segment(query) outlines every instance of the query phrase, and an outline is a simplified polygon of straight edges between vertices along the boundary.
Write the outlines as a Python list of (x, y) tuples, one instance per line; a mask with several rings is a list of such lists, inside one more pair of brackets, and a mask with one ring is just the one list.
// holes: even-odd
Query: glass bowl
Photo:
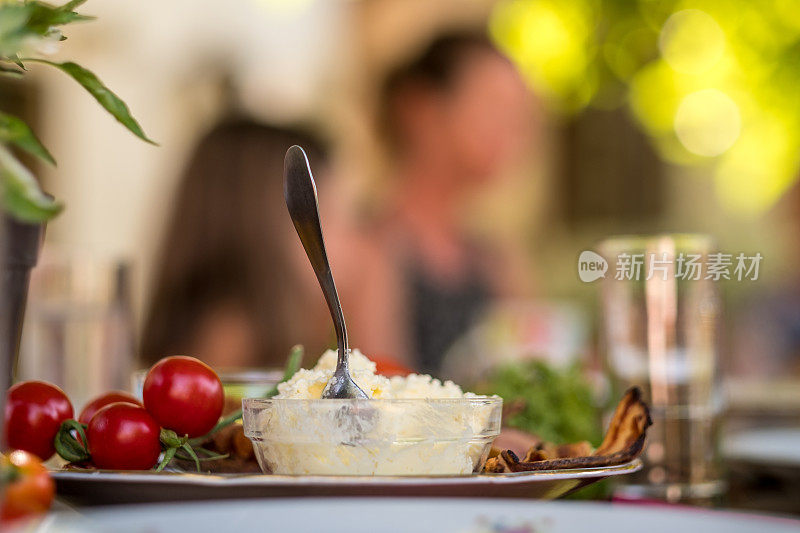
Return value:
[(502, 398), (476, 396), (462, 399), (377, 399), (373, 400), (333, 399), (271, 399), (249, 398), (243, 400), (243, 422), (245, 435), (251, 440), (261, 469), (266, 473), (290, 475), (369, 475), (402, 476), (427, 475), (468, 475), (482, 470), (493, 441), (501, 430)]

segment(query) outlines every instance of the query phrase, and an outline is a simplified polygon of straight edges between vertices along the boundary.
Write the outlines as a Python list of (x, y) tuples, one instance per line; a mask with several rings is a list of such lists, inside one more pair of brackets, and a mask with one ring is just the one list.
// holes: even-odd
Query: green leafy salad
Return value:
[(487, 381), (477, 386), (480, 392), (487, 394), (497, 394), (503, 398), (506, 411), (505, 425), (531, 433), (546, 441), (554, 443), (568, 443), (586, 440), (597, 446), (602, 438), (600, 411), (595, 403), (590, 385), (577, 363), (566, 367), (557, 367), (539, 360), (528, 360), (502, 365), (494, 370)]

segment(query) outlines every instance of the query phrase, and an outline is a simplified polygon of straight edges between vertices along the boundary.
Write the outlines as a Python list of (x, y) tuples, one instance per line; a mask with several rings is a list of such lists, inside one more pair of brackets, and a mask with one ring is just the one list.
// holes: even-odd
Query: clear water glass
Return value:
[(716, 469), (715, 444), (722, 403), (718, 377), (718, 332), (720, 305), (716, 281), (708, 273), (709, 256), (715, 252), (712, 240), (704, 235), (659, 235), (610, 238), (600, 243), (599, 252), (609, 265), (602, 283), (602, 346), (606, 365), (619, 392), (632, 385), (641, 386), (650, 405), (653, 424), (648, 433), (648, 443), (643, 456), (646, 468), (629, 478), (628, 483), (617, 491), (623, 497), (647, 498), (696, 503), (713, 502), (723, 489)]

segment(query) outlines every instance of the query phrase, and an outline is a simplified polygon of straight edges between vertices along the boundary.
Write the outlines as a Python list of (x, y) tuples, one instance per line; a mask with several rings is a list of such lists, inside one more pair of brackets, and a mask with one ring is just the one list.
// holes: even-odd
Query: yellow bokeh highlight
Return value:
[(591, 32), (592, 11), (580, 3), (566, 4), (561, 2), (544, 0), (533, 2), (522, 0), (503, 1), (497, 5), (490, 19), (490, 33), (498, 44), (519, 66), (522, 73), (535, 89), (557, 107), (574, 109), (582, 107), (589, 103), (596, 89), (590, 67), (590, 61), (594, 52), (587, 39)]
[(694, 92), (684, 97), (675, 114), (674, 127), (678, 138), (686, 149), (695, 154), (708, 157), (718, 156), (728, 150), (739, 137), (741, 129), (741, 118), (738, 106), (728, 95), (721, 91), (712, 88)]
[(799, 158), (796, 148), (798, 140), (784, 122), (778, 117), (763, 116), (745, 127), (734, 148), (722, 157), (715, 171), (715, 189), (724, 206), (732, 210), (745, 213), (756, 214), (770, 208), (795, 182)]
[(606, 2), (598, 0), (499, 0), (490, 19), (490, 33), (501, 49), (513, 59), (536, 92), (558, 113), (579, 113), (586, 105), (605, 109), (626, 104), (663, 159), (679, 165), (706, 165), (715, 181), (715, 189), (723, 206), (736, 212), (758, 213), (770, 208), (800, 176), (800, 100), (796, 95), (800, 80), (800, 13), (797, 0), (755, 0), (740, 2), (733, 0), (631, 0), (624, 2)]
[(680, 72), (692, 74), (702, 73), (713, 67), (721, 59), (725, 46), (725, 39), (724, 34), (718, 23), (706, 12), (696, 9), (686, 9), (672, 14), (663, 26), (659, 40), (659, 47), (663, 58), (672, 68)]
[(672, 70), (662, 61), (655, 61), (641, 69), (634, 77), (630, 86), (630, 105), (635, 115), (651, 133), (664, 133), (672, 131), (675, 114), (685, 91), (680, 82), (673, 74)]
[(629, 81), (639, 69), (644, 56), (642, 50), (647, 50), (651, 42), (654, 42), (654, 32), (648, 28), (642, 27), (633, 20), (627, 20), (615, 25), (609, 32), (613, 38), (603, 46), (603, 56), (610, 69), (620, 79)]

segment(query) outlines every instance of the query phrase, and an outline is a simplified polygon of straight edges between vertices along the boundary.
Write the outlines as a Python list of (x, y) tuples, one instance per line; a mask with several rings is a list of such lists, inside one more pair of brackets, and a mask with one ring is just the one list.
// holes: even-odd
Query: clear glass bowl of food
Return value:
[(374, 475), (397, 476), (434, 475), (468, 475), (482, 470), (492, 443), (499, 433), (501, 425), (502, 398), (497, 397), (471, 396), (457, 399), (372, 399), (366, 400), (340, 399), (268, 399), (248, 398), (243, 401), (243, 422), (245, 435), (252, 441), (258, 462), (265, 473), (292, 475)]

